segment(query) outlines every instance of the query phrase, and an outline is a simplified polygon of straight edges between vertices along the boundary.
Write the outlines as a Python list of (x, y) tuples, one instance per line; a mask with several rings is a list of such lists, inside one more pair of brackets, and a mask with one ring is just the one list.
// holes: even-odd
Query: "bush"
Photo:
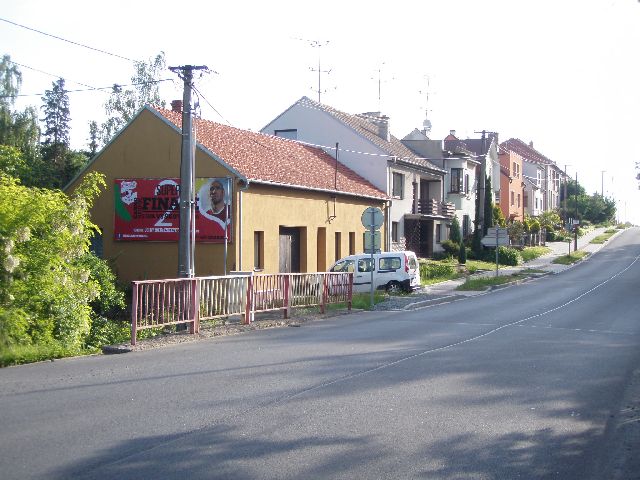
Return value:
[(424, 281), (435, 278), (447, 278), (455, 275), (456, 271), (455, 266), (449, 263), (426, 261), (422, 261), (424, 262), (420, 262), (420, 276), (422, 281)]
[[(515, 266), (519, 265), (523, 263), (523, 258), (519, 250), (509, 247), (500, 246), (498, 249), (498, 263), (504, 265), (511, 266)], [(484, 260), (488, 262), (495, 262), (495, 250), (486, 250), (484, 256)]]
[(460, 249), (460, 244), (451, 240), (446, 240), (442, 242), (441, 241), (441, 246), (445, 251), (447, 255), (453, 257), (457, 257)]

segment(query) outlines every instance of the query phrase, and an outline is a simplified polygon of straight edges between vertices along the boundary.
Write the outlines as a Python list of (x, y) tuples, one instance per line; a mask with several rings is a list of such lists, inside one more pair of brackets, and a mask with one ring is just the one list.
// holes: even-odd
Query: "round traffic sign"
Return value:
[(384, 221), (384, 217), (383, 213), (381, 209), (377, 207), (368, 207), (363, 213), (361, 219), (363, 226), (368, 229), (372, 228), (377, 229), (382, 225)]

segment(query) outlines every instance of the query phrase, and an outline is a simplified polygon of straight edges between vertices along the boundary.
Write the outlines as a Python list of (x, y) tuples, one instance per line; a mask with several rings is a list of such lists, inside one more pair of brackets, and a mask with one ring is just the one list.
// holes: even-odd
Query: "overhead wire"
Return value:
[[(115, 83), (107, 87), (94, 87), (83, 89), (64, 90), (65, 93), (73, 93), (93, 91), (111, 90), (115, 87), (123, 87), (143, 85), (151, 84), (169, 81), (173, 82), (174, 78), (165, 78), (167, 79), (162, 79), (151, 81), (140, 82), (127, 84), (119, 84)], [(33, 94), (4, 95), (0, 95), (0, 98), (13, 98), (22, 97), (41, 96), (45, 93), (35, 93)]]
[(70, 40), (30, 27), (14, 22), (4, 18), (0, 17), (0, 21), (2, 21), (24, 29), (38, 33), (42, 35), (50, 37), (65, 42), (88, 49), (94, 51), (118, 58), (131, 62), (140, 62), (137, 60), (133, 59), (120, 55), (109, 52), (105, 50), (100, 49), (83, 44)]

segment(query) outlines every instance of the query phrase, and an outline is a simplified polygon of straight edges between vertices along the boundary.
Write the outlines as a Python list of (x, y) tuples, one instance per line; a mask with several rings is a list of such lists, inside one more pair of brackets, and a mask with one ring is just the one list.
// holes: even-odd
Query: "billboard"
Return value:
[[(179, 238), (180, 212), (179, 204), (180, 188), (180, 179), (174, 178), (155, 179), (149, 178), (114, 179), (114, 241), (146, 241), (177, 242)], [(230, 178), (197, 178), (195, 184), (196, 203), (195, 220), (195, 238), (198, 243), (224, 243), (226, 229), (226, 242), (232, 243), (232, 203), (232, 183)]]

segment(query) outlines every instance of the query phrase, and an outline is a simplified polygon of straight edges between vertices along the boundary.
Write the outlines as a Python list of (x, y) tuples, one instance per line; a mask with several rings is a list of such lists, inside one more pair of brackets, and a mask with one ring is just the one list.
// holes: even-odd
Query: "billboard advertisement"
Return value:
[[(177, 242), (179, 238), (180, 211), (179, 207), (180, 179), (174, 178), (155, 179), (149, 178), (114, 179), (114, 240), (119, 241), (146, 241)], [(205, 243), (224, 243), (226, 229), (226, 241), (231, 244), (232, 181), (228, 178), (197, 178), (195, 184), (196, 203), (195, 220), (195, 234), (196, 242)]]

